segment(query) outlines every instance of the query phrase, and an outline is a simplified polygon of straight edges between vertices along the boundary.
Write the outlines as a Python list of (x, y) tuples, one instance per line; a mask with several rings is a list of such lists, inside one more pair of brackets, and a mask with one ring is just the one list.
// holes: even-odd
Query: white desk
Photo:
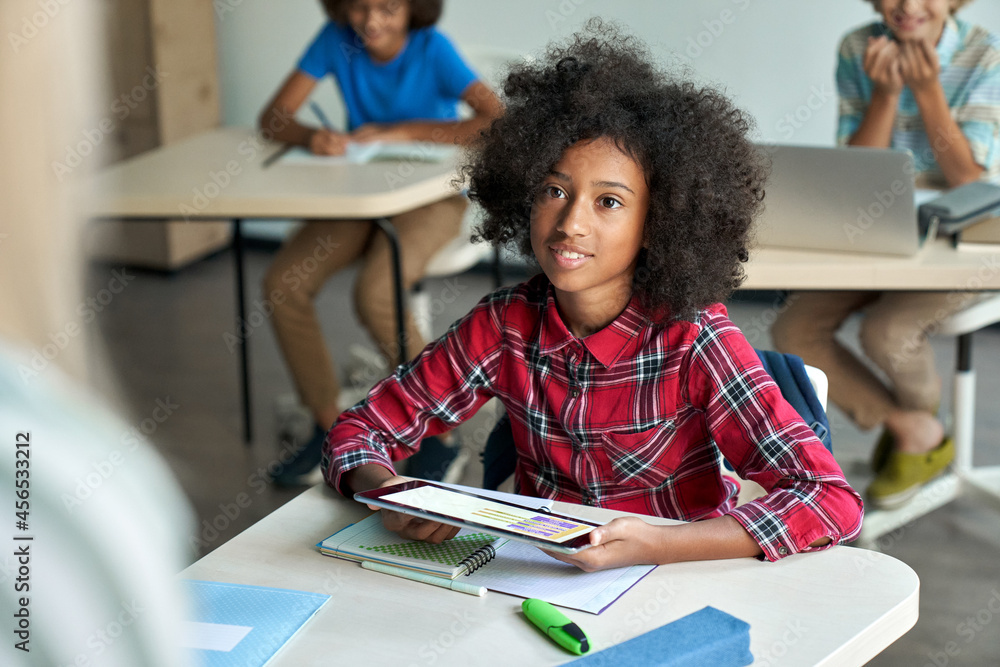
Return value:
[[(434, 163), (412, 161), (382, 162), (359, 165), (284, 165), (279, 161), (267, 164), (283, 146), (260, 138), (257, 131), (248, 127), (224, 127), (201, 134), (181, 142), (156, 149), (103, 170), (88, 185), (98, 196), (88, 197), (90, 217), (132, 220), (186, 219), (194, 222), (227, 219), (235, 221), (234, 240), (237, 293), (237, 333), (246, 321), (243, 270), (242, 220), (259, 218), (328, 219), (369, 219), (388, 235), (393, 252), (396, 286), (397, 331), (403, 351), (403, 298), (399, 268), (399, 248), (393, 227), (383, 219), (454, 195), (455, 159)], [(238, 336), (241, 365), (241, 384), (245, 439), (249, 444), (252, 432), (247, 354), (244, 337)]]
[(953, 249), (947, 240), (937, 239), (927, 244), (913, 257), (905, 257), (797, 250), (762, 246), (752, 250), (746, 267), (747, 279), (741, 288), (748, 289), (846, 290), (1000, 290), (1000, 251), (961, 251)]
[[(753, 289), (829, 290), (910, 290), (983, 291), (1000, 290), (1000, 249), (985, 247), (980, 251), (955, 250), (945, 239), (936, 239), (911, 258), (771, 248), (757, 248), (746, 268), (748, 278), (742, 287)], [(941, 328), (941, 333), (957, 335), (958, 347), (953, 397), (954, 436), (956, 448), (955, 470), (925, 485), (910, 503), (894, 511), (866, 511), (864, 527), (858, 543), (868, 548), (876, 548), (878, 538), (949, 502), (965, 491), (1000, 510), (1000, 466), (975, 467), (972, 463), (974, 443), (975, 377), (972, 361), (972, 332), (995, 320), (996, 305), (982, 304), (948, 320)]]
[[(333, 598), (278, 655), (273, 665), (352, 664), (389, 665), (553, 665), (573, 658), (538, 634), (518, 615), (521, 599), (494, 592), (480, 598), (364, 570), (359, 565), (321, 555), (313, 545), (368, 512), (362, 505), (342, 499), (326, 487), (317, 485), (181, 572), (184, 578), (287, 588), (330, 594)], [(919, 582), (911, 568), (884, 554), (837, 546), (825, 552), (795, 555), (775, 564), (746, 559), (660, 566), (599, 616), (570, 610), (566, 613), (583, 626), (598, 649), (638, 635), (710, 605), (751, 623), (751, 646), (756, 666), (862, 665), (916, 624)], [(555, 509), (607, 521), (615, 514), (606, 510), (557, 503)]]

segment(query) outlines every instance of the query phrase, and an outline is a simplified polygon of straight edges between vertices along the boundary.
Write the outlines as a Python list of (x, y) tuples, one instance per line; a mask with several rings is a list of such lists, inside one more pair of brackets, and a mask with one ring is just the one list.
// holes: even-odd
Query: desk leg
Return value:
[(389, 220), (385, 218), (378, 218), (373, 221), (386, 236), (390, 244), (393, 268), (395, 307), (397, 318), (397, 326), (398, 364), (405, 363), (406, 355), (405, 312), (403, 286), (402, 282), (400, 248), (398, 237), (395, 229)]
[(252, 442), (251, 402), (249, 380), (248, 355), (246, 344), (246, 337), (242, 334), (246, 320), (244, 286), (244, 262), (242, 228), (242, 219), (234, 219), (234, 233), (233, 242), (236, 280), (237, 314), (236, 331), (238, 335), (238, 345), (240, 357), (241, 381), (241, 393), (244, 441), (248, 448)]

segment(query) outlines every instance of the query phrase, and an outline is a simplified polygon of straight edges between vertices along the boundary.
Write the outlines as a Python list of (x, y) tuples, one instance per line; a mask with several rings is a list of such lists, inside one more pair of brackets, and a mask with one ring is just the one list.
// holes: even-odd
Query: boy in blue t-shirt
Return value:
[[(443, 10), (441, 0), (324, 0), (323, 4), (332, 21), (323, 28), (262, 113), (259, 122), (276, 140), (309, 148), (316, 155), (342, 155), (349, 141), (428, 141), (459, 144), (475, 138), (500, 112), (499, 100), (462, 59), (449, 39), (433, 27)], [(273, 321), (277, 337), (303, 403), (309, 408), (316, 422), (313, 439), (298, 448), (296, 457), (275, 478), (282, 485), (301, 483), (318, 466), (323, 436), (339, 415), (337, 378), (315, 314), (314, 298), (330, 276), (359, 259), (363, 261), (355, 285), (354, 303), (359, 319), (377, 343), (380, 352), (393, 360), (398, 359), (390, 251), (387, 240), (367, 221), (311, 220), (288, 240), (277, 255), (264, 280), (264, 290), (275, 305)], [(432, 255), (458, 235), (467, 200), (458, 195), (391, 218), (400, 240), (404, 289), (420, 280)], [(347, 131), (305, 126), (294, 120), (294, 115), (327, 73), (336, 79), (347, 109)], [(406, 320), (407, 359), (417, 354), (425, 345), (411, 317)], [(466, 102), (475, 114), (471, 119), (459, 120), (458, 102)], [(437, 443), (428, 443), (427, 451), (435, 460), (448, 456)], [(433, 477), (439, 461), (418, 470), (420, 475)]]

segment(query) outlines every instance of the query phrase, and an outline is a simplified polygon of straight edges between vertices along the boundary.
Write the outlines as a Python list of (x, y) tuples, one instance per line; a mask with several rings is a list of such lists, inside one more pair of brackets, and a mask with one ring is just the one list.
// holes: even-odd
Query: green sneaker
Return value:
[(888, 510), (896, 509), (904, 505), (915, 496), (923, 485), (943, 472), (953, 460), (955, 455), (954, 443), (950, 437), (945, 437), (941, 444), (935, 449), (923, 454), (910, 454), (891, 450), (882, 468), (867, 490), (868, 501), (874, 508)]
[(877, 474), (881, 472), (889, 458), (895, 447), (894, 435), (887, 429), (883, 429), (872, 453), (871, 466), (872, 471)]

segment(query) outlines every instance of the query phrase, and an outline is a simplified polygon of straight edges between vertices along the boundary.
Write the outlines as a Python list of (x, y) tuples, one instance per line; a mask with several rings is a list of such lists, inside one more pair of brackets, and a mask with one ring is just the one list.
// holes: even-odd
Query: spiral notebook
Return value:
[(507, 539), (463, 529), (453, 538), (438, 544), (407, 540), (385, 529), (382, 523), (380, 515), (376, 513), (359, 522), (342, 529), (319, 544), (320, 551), (326, 555), (362, 562), (372, 561), (451, 579), (474, 572), (495, 557), (497, 549), (506, 543)]
[(642, 565), (587, 573), (575, 567), (552, 558), (539, 549), (527, 544), (462, 529), (455, 538), (437, 545), (406, 540), (384, 528), (377, 513), (334, 534), (317, 545), (323, 554), (360, 562), (369, 560), (448, 578), (469, 575), (463, 581), (495, 591), (521, 597), (542, 599), (552, 604), (595, 614), (600, 614), (655, 567)]

